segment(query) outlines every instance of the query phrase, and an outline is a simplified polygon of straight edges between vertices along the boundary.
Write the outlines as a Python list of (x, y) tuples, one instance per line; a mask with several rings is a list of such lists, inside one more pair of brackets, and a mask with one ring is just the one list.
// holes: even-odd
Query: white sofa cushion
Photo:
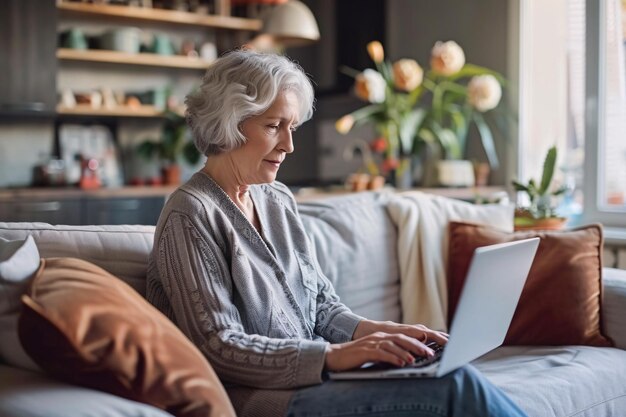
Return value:
[(516, 347), (500, 347), (473, 363), (493, 383), (510, 396), (529, 416), (536, 417), (623, 417), (626, 409), (626, 351), (613, 348), (602, 348), (582, 346), (546, 347)]
[(299, 209), (306, 230), (311, 240), (321, 269), (333, 284), (341, 300), (357, 314), (371, 319), (400, 321), (399, 288), (399, 270), (397, 256), (397, 231), (386, 210), (389, 194), (370, 192), (325, 199), (317, 202), (301, 203)]
[(11, 240), (0, 238), (0, 278), (3, 282), (10, 283), (18, 283), (26, 281), (35, 273), (39, 266), (40, 262), (40, 257), (36, 245), (31, 235), (23, 239), (15, 240)]
[(40, 264), (40, 257), (32, 235), (16, 240), (10, 240), (0, 237), (0, 359), (8, 364), (21, 368), (35, 370), (40, 369), (22, 349), (17, 334), (17, 322), (21, 306), (20, 297), (26, 290), (33, 276)]
[(0, 416), (5, 417), (147, 417), (173, 417), (169, 413), (149, 405), (129, 400), (107, 393), (71, 385), (51, 379), (49, 376), (0, 365)]

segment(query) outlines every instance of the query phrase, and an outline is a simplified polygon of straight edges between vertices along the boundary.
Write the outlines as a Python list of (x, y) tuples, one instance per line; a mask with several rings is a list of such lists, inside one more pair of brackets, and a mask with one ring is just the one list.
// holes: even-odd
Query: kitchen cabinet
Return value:
[(53, 224), (81, 225), (81, 210), (82, 202), (78, 199), (66, 199), (48, 198), (46, 199), (30, 199), (17, 201), (5, 202), (0, 201), (0, 222), (41, 222)]
[(156, 225), (159, 215), (164, 204), (164, 198), (152, 197), (150, 198), (121, 198), (99, 199), (86, 199), (84, 205), (83, 224), (106, 225), (135, 224)]
[(177, 187), (163, 186), (161, 187), (124, 187), (107, 189), (83, 190), (76, 188), (31, 188), (4, 190), (0, 190), (0, 222), (41, 222), (53, 224), (78, 225), (99, 225), (132, 224), (155, 225), (167, 198)]
[(56, 102), (56, 74), (57, 70), (56, 41), (57, 10), (54, 0), (1, 0), (0, 5), (0, 75), (0, 115), (54, 115)]

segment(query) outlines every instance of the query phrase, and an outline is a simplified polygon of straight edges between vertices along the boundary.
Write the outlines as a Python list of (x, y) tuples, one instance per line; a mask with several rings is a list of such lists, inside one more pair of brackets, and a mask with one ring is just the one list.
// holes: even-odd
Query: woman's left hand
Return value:
[(396, 323), (389, 321), (381, 321), (363, 320), (357, 325), (352, 339), (356, 340), (376, 332), (382, 332), (390, 334), (403, 334), (409, 337), (415, 338), (425, 344), (433, 340), (440, 345), (446, 345), (448, 338), (448, 334), (430, 329), (423, 325), (419, 324), (413, 325)]

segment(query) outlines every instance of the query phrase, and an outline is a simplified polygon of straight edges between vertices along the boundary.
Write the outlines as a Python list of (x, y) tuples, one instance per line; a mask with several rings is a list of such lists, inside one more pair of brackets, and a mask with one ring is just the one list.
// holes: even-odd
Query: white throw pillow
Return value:
[(30, 281), (34, 276), (40, 265), (40, 258), (38, 249), (32, 236), (28, 236), (26, 239), (9, 241), (0, 237), (0, 360), (10, 365), (31, 370), (39, 370), (39, 368), (24, 351), (20, 344), (17, 332), (17, 323), (21, 307), (20, 297), (25, 293)]

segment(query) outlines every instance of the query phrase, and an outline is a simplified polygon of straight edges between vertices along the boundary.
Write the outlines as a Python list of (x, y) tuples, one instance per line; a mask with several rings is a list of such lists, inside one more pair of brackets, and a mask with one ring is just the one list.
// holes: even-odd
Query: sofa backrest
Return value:
[[(396, 246), (397, 232), (386, 211), (388, 196), (382, 193), (360, 193), (300, 204), (299, 208), (305, 228), (311, 240), (322, 270), (334, 285), (340, 298), (357, 313), (372, 319), (400, 321), (399, 290), (399, 272)], [(52, 225), (44, 223), (0, 223), (0, 237), (10, 240), (24, 239), (29, 235), (33, 236), (37, 244), (41, 257), (75, 257), (94, 263), (126, 282), (141, 294), (145, 296), (147, 263), (153, 244), (154, 226), (127, 225), (121, 226), (78, 226)]]
[(118, 277), (131, 286), (141, 294), (145, 295), (147, 263), (153, 244), (154, 226), (140, 226), (136, 225), (122, 226), (55, 226), (44, 223), (0, 223), (0, 237), (10, 240), (24, 239), (29, 235), (33, 235), (41, 257), (73, 257), (86, 260), (99, 266)]
[(400, 321), (401, 317), (400, 298), (400, 280), (397, 245), (398, 236), (396, 227), (386, 210), (391, 194), (376, 192), (367, 192), (324, 199), (317, 202), (303, 203), (298, 206), (306, 230), (311, 240), (321, 269), (333, 284), (340, 299), (356, 313), (370, 319)]

